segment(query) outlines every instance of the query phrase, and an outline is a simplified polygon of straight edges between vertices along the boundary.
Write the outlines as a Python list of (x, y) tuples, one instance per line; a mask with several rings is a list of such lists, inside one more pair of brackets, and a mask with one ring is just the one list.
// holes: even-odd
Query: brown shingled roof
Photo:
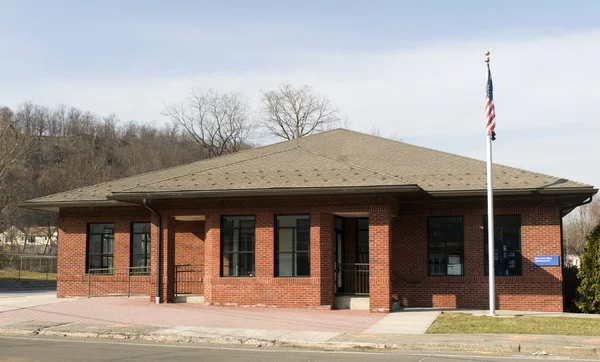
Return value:
[[(432, 194), (441, 193), (464, 193), (484, 191), (486, 187), (486, 164), (482, 161), (342, 129), (338, 129), (295, 140), (289, 141), (171, 168), (139, 175), (30, 200), (23, 204), (27, 207), (54, 204), (76, 204), (82, 202), (107, 202), (132, 195), (158, 195), (172, 193), (226, 194), (230, 192), (266, 190), (292, 190), (338, 188), (354, 189), (380, 187), (411, 186)], [(495, 191), (526, 190), (562, 190), (566, 192), (577, 190), (595, 192), (592, 186), (564, 179), (500, 165), (494, 165)]]

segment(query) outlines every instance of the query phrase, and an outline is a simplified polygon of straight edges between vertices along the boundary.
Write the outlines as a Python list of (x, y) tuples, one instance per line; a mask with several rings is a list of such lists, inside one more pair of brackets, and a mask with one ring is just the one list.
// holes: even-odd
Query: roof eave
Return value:
[[(494, 189), (492, 194), (499, 196), (512, 196), (535, 195), (595, 195), (599, 190), (591, 186), (586, 186), (584, 187), (552, 188), (533, 188), (511, 189)], [(454, 190), (426, 191), (429, 195), (436, 197), (454, 197), (477, 196), (483, 196), (487, 195), (487, 189), (477, 189), (475, 190)]]
[(129, 203), (121, 201), (115, 200), (82, 200), (80, 201), (47, 202), (41, 201), (27, 201), (20, 204), (19, 207), (27, 209), (40, 211), (59, 212), (60, 208), (81, 207), (102, 207), (121, 206), (130, 205)]
[(300, 188), (280, 188), (258, 189), (236, 190), (195, 190), (173, 191), (149, 192), (116, 192), (107, 198), (114, 200), (127, 201), (131, 201), (143, 199), (178, 199), (183, 198), (214, 197), (256, 196), (289, 196), (312, 195), (337, 194), (360, 193), (393, 193), (420, 192), (424, 191), (417, 185), (392, 185), (390, 186), (328, 187)]
[[(420, 192), (428, 194), (434, 197), (477, 197), (486, 195), (487, 190), (463, 190), (429, 191), (421, 189), (417, 184), (408, 185), (333, 187), (252, 189), (244, 190), (219, 190), (201, 191), (195, 190), (185, 191), (149, 192), (115, 192), (104, 200), (38, 201), (27, 201), (19, 205), (22, 208), (33, 210), (57, 212), (62, 208), (83, 207), (114, 207), (130, 205), (144, 199), (171, 199), (213, 197), (258, 196), (290, 196), (313, 195), (330, 195), (354, 193), (358, 194), (373, 193), (401, 193)], [(589, 185), (588, 187), (555, 188), (545, 189), (541, 188), (533, 189), (497, 189), (493, 191), (495, 196), (553, 195), (580, 195), (588, 197), (596, 194), (599, 190)]]

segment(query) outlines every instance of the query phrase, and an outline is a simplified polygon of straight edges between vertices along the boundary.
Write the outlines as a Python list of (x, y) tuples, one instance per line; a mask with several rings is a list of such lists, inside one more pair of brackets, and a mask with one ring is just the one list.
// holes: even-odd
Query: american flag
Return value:
[(492, 137), (492, 140), (495, 140), (495, 131), (494, 133), (495, 125), (495, 108), (493, 98), (493, 86), (491, 73), (489, 65), (489, 61), (487, 64), (487, 76), (486, 97), (485, 104), (486, 126), (486, 134)]

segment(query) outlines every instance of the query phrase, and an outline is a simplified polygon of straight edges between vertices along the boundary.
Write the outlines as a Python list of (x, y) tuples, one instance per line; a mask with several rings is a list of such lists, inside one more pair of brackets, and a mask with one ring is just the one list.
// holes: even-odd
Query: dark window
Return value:
[(344, 229), (344, 219), (340, 217), (336, 216), (335, 219), (335, 230), (338, 231), (343, 231)]
[(302, 276), (310, 276), (310, 222), (309, 215), (281, 215), (276, 217), (275, 238), (275, 276), (285, 276), (289, 277)]
[(221, 276), (233, 276), (237, 277), (246, 276), (254, 276), (255, 272), (255, 216), (222, 216), (221, 241), (222, 265), (221, 272)]
[(101, 268), (113, 268), (114, 223), (90, 223), (88, 227), (87, 264), (87, 270)]
[(131, 267), (135, 267), (131, 272), (135, 274), (142, 273), (147, 273), (150, 271), (151, 255), (151, 248), (150, 239), (151, 241), (150, 224), (148, 221), (143, 223), (132, 223), (131, 242), (130, 248), (131, 252)]
[(357, 221), (357, 263), (369, 263), (369, 225), (368, 218), (358, 218)]
[(464, 253), (463, 228), (463, 217), (430, 217), (428, 220), (428, 233), (429, 275), (463, 275)]
[(344, 231), (344, 219), (335, 215), (335, 224), (334, 228), (335, 236), (335, 259), (337, 264), (342, 264), (345, 259), (345, 255), (343, 255)]
[[(520, 215), (494, 215), (494, 256), (495, 260), (494, 265), (495, 275), (499, 276), (522, 275), (521, 242), (521, 219)], [(487, 225), (488, 221), (487, 216), (484, 216), (484, 241), (485, 275), (489, 275), (488, 250), (488, 230)]]

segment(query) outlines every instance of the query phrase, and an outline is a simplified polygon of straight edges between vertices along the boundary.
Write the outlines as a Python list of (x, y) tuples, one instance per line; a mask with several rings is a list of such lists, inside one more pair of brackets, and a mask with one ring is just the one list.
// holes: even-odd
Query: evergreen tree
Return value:
[(581, 284), (578, 289), (578, 297), (576, 303), (577, 307), (584, 313), (600, 313), (600, 225), (598, 225), (588, 236), (581, 258), (581, 267), (577, 276), (581, 280)]

